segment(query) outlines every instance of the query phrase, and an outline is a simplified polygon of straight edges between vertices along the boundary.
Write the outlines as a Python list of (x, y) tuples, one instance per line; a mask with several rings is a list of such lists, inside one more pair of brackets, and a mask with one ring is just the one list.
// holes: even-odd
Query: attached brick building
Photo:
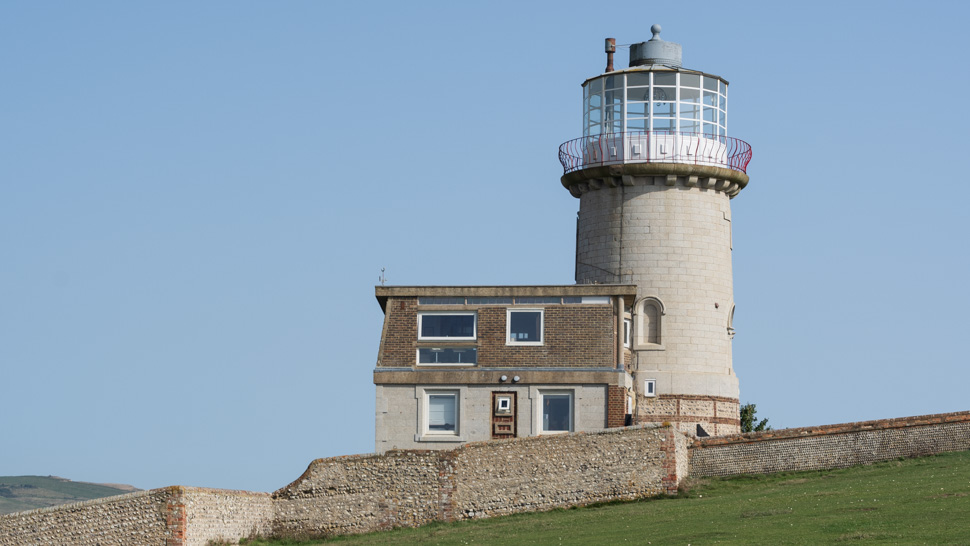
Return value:
[(633, 285), (572, 285), (560, 286), (424, 287), (377, 287), (377, 298), (386, 316), (374, 379), (377, 389), (377, 450), (450, 448), (465, 442), (618, 427), (626, 424), (632, 393), (629, 305), (637, 290)]

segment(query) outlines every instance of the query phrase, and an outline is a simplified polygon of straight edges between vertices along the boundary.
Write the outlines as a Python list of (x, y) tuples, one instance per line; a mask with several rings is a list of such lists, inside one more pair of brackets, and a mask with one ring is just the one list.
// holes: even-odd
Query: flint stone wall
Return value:
[(89, 546), (98, 546), (140, 544), (166, 544), (168, 530), (165, 510), (167, 501), (171, 496), (170, 488), (145, 491), (4, 515), (0, 515), (0, 546), (15, 546), (47, 544)]
[(683, 476), (676, 473), (687, 466), (687, 440), (670, 427), (642, 426), (624, 429), (472, 443), (447, 451), (392, 451), (380, 456), (339, 457), (314, 461), (299, 480), (275, 492), (274, 534), (278, 536), (313, 536), (360, 533), (396, 527), (421, 525), (435, 520), (450, 521), (536, 511), (617, 499), (630, 499), (675, 491)]
[(185, 513), (183, 546), (204, 546), (213, 541), (235, 541), (241, 538), (267, 536), (272, 532), (273, 502), (270, 494), (230, 490), (182, 487), (180, 499)]
[(438, 519), (439, 459), (436, 451), (391, 451), (381, 455), (343, 456), (313, 461), (299, 479), (274, 493), (274, 512), (273, 535), (286, 537), (323, 536), (358, 533), (403, 526), (418, 526)]
[(0, 546), (49, 545), (103, 546), (126, 545), (204, 546), (213, 540), (236, 540), (256, 534), (269, 534), (272, 515), (272, 502), (270, 494), (174, 486), (0, 516)]
[(449, 451), (391, 451), (383, 455), (337, 457), (313, 461), (300, 479), (272, 494), (184, 487), (178, 486), (0, 516), (0, 546), (44, 544), (204, 546), (211, 540), (235, 541), (253, 535), (302, 536), (349, 534), (442, 521), (487, 517), (674, 492), (685, 475), (710, 476), (838, 468), (890, 459), (970, 449), (970, 411), (690, 440), (670, 426), (647, 425), (602, 431), (468, 444)]
[(690, 475), (696, 477), (770, 473), (774, 472), (841, 468), (904, 457), (914, 457), (953, 451), (970, 450), (970, 412), (953, 413), (789, 429), (700, 439), (695, 440), (690, 450)]
[[(668, 492), (665, 483), (675, 466), (668, 468), (669, 457), (676, 456), (676, 449), (666, 449), (676, 435), (668, 428), (641, 427), (623, 434), (582, 433), (541, 438), (522, 438), (508, 441), (470, 444), (442, 455), (443, 468), (454, 476), (454, 490), (451, 497), (449, 520), (489, 517), (611, 500), (631, 499)], [(681, 446), (681, 457), (686, 463), (686, 441)], [(678, 480), (673, 477), (672, 490), (676, 490)]]

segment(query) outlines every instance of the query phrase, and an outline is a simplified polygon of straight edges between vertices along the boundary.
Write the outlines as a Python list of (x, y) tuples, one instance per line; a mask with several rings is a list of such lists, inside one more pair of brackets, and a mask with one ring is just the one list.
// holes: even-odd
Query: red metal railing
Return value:
[(749, 144), (736, 138), (695, 133), (663, 131), (636, 131), (621, 133), (611, 133), (578, 138), (563, 143), (559, 150), (559, 159), (566, 173), (594, 166), (630, 163), (674, 163), (707, 165), (727, 168), (745, 173), (752, 156), (752, 150)]

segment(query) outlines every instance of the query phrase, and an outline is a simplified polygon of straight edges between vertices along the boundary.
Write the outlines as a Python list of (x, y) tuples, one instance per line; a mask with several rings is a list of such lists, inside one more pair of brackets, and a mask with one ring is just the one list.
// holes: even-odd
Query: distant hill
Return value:
[(4, 514), (99, 498), (123, 494), (140, 490), (129, 485), (117, 484), (99, 484), (73, 481), (55, 476), (0, 476), (0, 514)]

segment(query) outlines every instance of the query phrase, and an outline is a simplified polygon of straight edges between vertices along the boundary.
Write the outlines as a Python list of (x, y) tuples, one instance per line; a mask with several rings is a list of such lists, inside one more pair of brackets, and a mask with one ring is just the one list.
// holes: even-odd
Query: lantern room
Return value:
[(630, 67), (623, 70), (613, 70), (613, 55), (617, 46), (612, 38), (606, 40), (607, 68), (604, 74), (588, 79), (583, 84), (583, 137), (564, 143), (560, 149), (560, 159), (566, 173), (592, 166), (629, 163), (686, 163), (725, 167), (744, 172), (751, 155), (750, 145), (727, 136), (728, 122), (727, 110), (728, 82), (719, 76), (681, 67), (681, 45), (660, 39), (660, 25), (653, 25), (651, 41), (630, 45)]

